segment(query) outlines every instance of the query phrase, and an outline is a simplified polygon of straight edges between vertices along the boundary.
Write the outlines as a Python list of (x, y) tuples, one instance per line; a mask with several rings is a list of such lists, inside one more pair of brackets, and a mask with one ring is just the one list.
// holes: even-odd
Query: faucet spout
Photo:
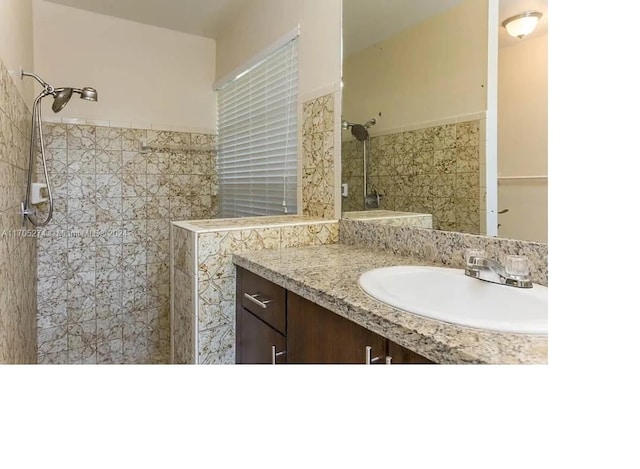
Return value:
[(465, 269), (465, 275), (481, 280), (499, 284), (522, 288), (532, 288), (533, 284), (529, 275), (516, 275), (508, 273), (503, 265), (496, 261), (485, 257), (470, 256), (467, 261), (467, 265)]

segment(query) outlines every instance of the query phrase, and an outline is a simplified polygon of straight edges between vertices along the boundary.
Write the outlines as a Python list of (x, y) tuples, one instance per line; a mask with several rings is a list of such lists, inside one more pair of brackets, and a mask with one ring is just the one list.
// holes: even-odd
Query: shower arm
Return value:
[(21, 79), (25, 76), (31, 77), (33, 78), (41, 84), (46, 91), (45, 97), (48, 94), (52, 94), (56, 91), (52, 86), (47, 83), (40, 77), (36, 74), (34, 73), (26, 72), (23, 70), (21, 70)]

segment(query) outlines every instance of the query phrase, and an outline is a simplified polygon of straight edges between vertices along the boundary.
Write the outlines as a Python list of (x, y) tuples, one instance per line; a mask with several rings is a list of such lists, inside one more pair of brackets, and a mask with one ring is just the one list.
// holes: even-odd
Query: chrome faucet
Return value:
[(484, 251), (476, 250), (468, 250), (465, 256), (466, 262), (465, 275), (485, 281), (520, 288), (532, 288), (533, 284), (530, 277), (527, 258), (522, 256), (507, 256), (506, 262), (507, 267), (494, 260), (487, 258)]

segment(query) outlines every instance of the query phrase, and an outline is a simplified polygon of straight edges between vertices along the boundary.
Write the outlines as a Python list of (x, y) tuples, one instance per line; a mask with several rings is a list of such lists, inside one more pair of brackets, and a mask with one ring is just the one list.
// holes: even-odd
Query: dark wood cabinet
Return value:
[(236, 288), (236, 364), (281, 364), (287, 362), (286, 349), (286, 290), (261, 277), (243, 269), (238, 269)]
[(237, 268), (236, 339), (236, 364), (366, 364), (377, 364), (434, 363), (429, 360), (353, 322), (242, 268)]
[(389, 340), (387, 340), (387, 346), (386, 355), (392, 364), (433, 364), (436, 363), (416, 353)]
[(386, 339), (362, 327), (295, 294), (288, 292), (287, 301), (287, 343), (288, 363), (339, 364), (364, 364), (367, 356), (367, 347), (371, 347), (370, 356), (374, 363), (384, 363), (385, 343)]
[(275, 355), (275, 364), (286, 363), (286, 355), (281, 352), (286, 350), (286, 337), (258, 318), (253, 314), (241, 307), (237, 313), (236, 356), (236, 363), (243, 364), (273, 364)]

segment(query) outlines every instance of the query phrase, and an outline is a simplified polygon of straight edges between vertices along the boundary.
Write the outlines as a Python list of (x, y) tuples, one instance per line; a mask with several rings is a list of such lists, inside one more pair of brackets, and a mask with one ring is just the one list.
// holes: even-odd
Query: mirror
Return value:
[[(545, 32), (544, 69), (534, 74), (525, 71), (526, 81), (516, 73), (532, 50), (516, 51), (524, 43), (533, 43), (533, 38), (515, 39), (500, 31), (500, 50), (510, 48), (503, 65), (502, 53), (498, 53), (498, 61), (507, 73), (499, 75), (499, 112), (498, 133), (509, 132), (509, 138), (486, 136), (488, 44), (487, 36), (489, 0), (343, 0), (342, 203), (343, 217), (375, 218), (396, 213), (429, 214), (434, 229), (486, 234), (486, 198), (487, 185), (485, 151), (487, 137), (497, 139), (498, 155), (498, 210), (508, 210), (498, 216), (498, 236), (546, 242), (546, 178), (546, 104), (546, 27)], [(546, 20), (546, 0), (500, 0), (500, 21), (509, 13), (532, 3), (535, 10), (544, 7), (543, 16)], [(530, 107), (533, 96), (545, 103), (525, 118), (523, 110)], [(534, 208), (536, 229), (523, 232), (521, 227), (528, 224)], [(540, 179), (506, 178), (502, 176), (540, 176)], [(541, 59), (536, 59), (529, 67), (541, 67)], [(535, 134), (522, 137), (532, 127), (536, 128)], [(544, 75), (544, 86), (537, 85)], [(530, 120), (538, 119), (533, 127)]]

